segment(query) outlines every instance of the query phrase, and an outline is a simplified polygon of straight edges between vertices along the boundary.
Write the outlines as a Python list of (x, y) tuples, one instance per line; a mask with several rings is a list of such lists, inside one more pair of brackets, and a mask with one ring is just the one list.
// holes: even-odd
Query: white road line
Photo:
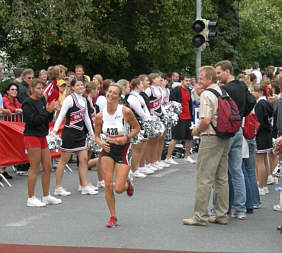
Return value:
[(41, 219), (44, 217), (50, 216), (51, 215), (44, 213), (46, 214), (42, 213), (44, 214), (38, 214), (40, 215), (33, 216), (26, 218), (23, 219), (15, 222), (9, 223), (4, 226), (8, 227), (22, 227), (27, 225), (33, 221)]
[(152, 177), (162, 177), (169, 174), (173, 173), (177, 171), (179, 171), (179, 169), (169, 169), (167, 170), (162, 172), (158, 172), (158, 173), (151, 176)]

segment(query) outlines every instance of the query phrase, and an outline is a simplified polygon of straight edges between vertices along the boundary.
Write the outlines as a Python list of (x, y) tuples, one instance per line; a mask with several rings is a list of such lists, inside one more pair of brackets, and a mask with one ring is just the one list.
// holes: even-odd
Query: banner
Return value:
[[(28, 163), (28, 157), (25, 153), (23, 137), (24, 125), (26, 123), (20, 122), (11, 122), (0, 120), (0, 166), (6, 166), (25, 163)], [(60, 151), (56, 152), (51, 152), (52, 158), (60, 157)], [(63, 121), (57, 134), (61, 134), (64, 123)], [(54, 122), (53, 124), (50, 124), (50, 129), (53, 129)]]

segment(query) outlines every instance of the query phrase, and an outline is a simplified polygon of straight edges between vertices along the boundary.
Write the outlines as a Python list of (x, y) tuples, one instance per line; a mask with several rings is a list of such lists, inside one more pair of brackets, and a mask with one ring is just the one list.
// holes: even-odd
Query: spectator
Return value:
[(47, 82), (47, 71), (45, 69), (41, 69), (43, 70), (40, 70), (39, 75), (39, 79), (41, 79), (45, 84), (46, 86)]
[(61, 80), (65, 80), (66, 76), (66, 73), (68, 69), (63, 65), (61, 65), (61, 64), (57, 66), (60, 68), (60, 71), (59, 78), (57, 79)]
[(76, 65), (75, 68), (75, 73), (77, 80), (82, 81), (83, 83), (84, 86), (87, 82), (90, 82), (90, 77), (84, 74), (84, 67), (80, 64), (78, 65)]
[[(25, 100), (23, 107), (25, 124), (24, 135), (24, 144), (27, 151), (30, 164), (30, 170), (28, 176), (28, 193), (27, 206), (32, 207), (42, 207), (48, 204), (60, 204), (62, 201), (50, 195), (49, 190), (51, 170), (51, 157), (46, 137), (49, 131), (49, 123), (53, 118), (53, 112), (57, 106), (54, 100), (50, 104), (46, 104), (46, 101), (43, 95), (44, 83), (41, 79), (34, 79), (30, 87), (31, 89), (31, 96)], [(40, 163), (42, 163), (43, 170), (41, 179), (43, 194), (42, 201), (35, 197), (35, 187), (37, 176), (40, 170)]]
[(53, 100), (57, 101), (59, 97), (59, 89), (57, 85), (57, 82), (60, 75), (60, 70), (59, 66), (50, 66), (48, 69), (48, 78), (50, 82), (48, 84), (45, 88), (44, 91), (44, 96), (47, 102), (47, 103), (51, 103)]
[(22, 77), (23, 69), (21, 68), (15, 68), (14, 71), (15, 78), (13, 82), (17, 84), (20, 84), (22, 81)]
[[(242, 129), (240, 129), (231, 140), (231, 145), (230, 150), (228, 156), (228, 168), (229, 190), (229, 213), (232, 207), (236, 210), (232, 211), (231, 216), (238, 219), (246, 219), (246, 192), (244, 176), (242, 169), (242, 144), (243, 138)], [(246, 84), (234, 79), (233, 72), (233, 67), (231, 61), (221, 61), (216, 64), (216, 70), (217, 78), (219, 82), (224, 84), (223, 87), (238, 106), (239, 111), (242, 118), (247, 116), (251, 111), (255, 104), (255, 98), (249, 93)]]
[(111, 79), (106, 79), (103, 82), (103, 86), (102, 88), (99, 92), (99, 97), (97, 99), (96, 104), (98, 105), (100, 113), (104, 109), (107, 103), (107, 101), (105, 95), (109, 87), (114, 81)]
[(170, 89), (175, 88), (173, 87), (174, 83), (178, 83), (180, 86), (179, 79), (179, 73), (175, 72), (172, 72), (171, 79), (172, 80), (170, 80), (168, 85)]
[(182, 109), (181, 113), (179, 114), (179, 118), (178, 122), (176, 126), (172, 128), (172, 139), (169, 144), (167, 156), (165, 162), (173, 164), (179, 164), (171, 158), (172, 153), (176, 144), (180, 140), (185, 140), (185, 148), (186, 150), (184, 160), (192, 164), (196, 162), (189, 156), (193, 137), (192, 137), (191, 133), (191, 128), (190, 130), (193, 114), (191, 92), (189, 88), (190, 81), (190, 77), (185, 73), (181, 78), (181, 85), (175, 88), (171, 91), (170, 100), (175, 101), (181, 103)]
[[(199, 110), (200, 116), (200, 121), (198, 125), (192, 129), (192, 136), (201, 136), (201, 140), (198, 154), (196, 187), (194, 211), (194, 217), (187, 219), (183, 219), (184, 225), (204, 226), (208, 225), (208, 221), (213, 223), (224, 224), (228, 224), (227, 210), (228, 212), (228, 179), (227, 175), (228, 153), (230, 146), (230, 138), (221, 138), (216, 135), (215, 131), (211, 125), (211, 122), (216, 128), (217, 122), (217, 115), (218, 101), (216, 96), (211, 91), (203, 91), (200, 97), (200, 106)], [(216, 72), (214, 68), (210, 66), (204, 66), (199, 69), (199, 85), (204, 89), (211, 88), (222, 94), (221, 90), (217, 83), (216, 76)], [(216, 217), (209, 217), (208, 209), (212, 186), (213, 184), (215, 185)]]
[(259, 84), (262, 80), (262, 74), (259, 67), (259, 63), (258, 62), (254, 62), (252, 69), (253, 69), (252, 73), (256, 75), (257, 84), (258, 82)]
[(29, 97), (29, 89), (32, 81), (34, 77), (34, 73), (32, 69), (25, 69), (22, 74), (23, 81), (19, 84), (19, 86), (17, 98), (19, 102), (19, 103), (23, 104), (24, 100)]
[(3, 105), (5, 109), (9, 109), (11, 113), (17, 114), (10, 117), (5, 117), (5, 120), (12, 121), (21, 122), (22, 120), (22, 112), (21, 105), (18, 101), (16, 97), (17, 97), (18, 89), (18, 85), (15, 83), (13, 82), (9, 84), (8, 85), (5, 89), (3, 97)]

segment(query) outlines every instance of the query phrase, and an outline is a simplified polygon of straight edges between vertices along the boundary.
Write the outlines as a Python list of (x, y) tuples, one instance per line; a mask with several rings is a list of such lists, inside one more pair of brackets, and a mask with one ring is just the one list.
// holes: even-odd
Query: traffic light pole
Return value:
[[(198, 78), (199, 74), (198, 70), (201, 66), (201, 48), (196, 48), (196, 79), (198, 82)], [(196, 0), (196, 20), (202, 18), (201, 14), (201, 10), (202, 2), (201, 0)]]

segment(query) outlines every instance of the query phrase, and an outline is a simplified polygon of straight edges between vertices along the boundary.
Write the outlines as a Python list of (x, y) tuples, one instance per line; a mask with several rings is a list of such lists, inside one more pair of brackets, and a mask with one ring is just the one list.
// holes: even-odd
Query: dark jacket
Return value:
[(24, 81), (23, 81), (19, 84), (17, 85), (19, 86), (17, 98), (20, 103), (23, 104), (24, 100), (29, 97), (28, 90), (28, 84)]
[(33, 100), (33, 99), (29, 97), (24, 102), (22, 106), (23, 112), (23, 118), (25, 123), (24, 136), (36, 136), (40, 137), (47, 136), (49, 132), (49, 122), (51, 122), (53, 118), (53, 113), (50, 113), (46, 111), (46, 101), (44, 97), (43, 97), (39, 100)]
[(280, 99), (276, 101), (273, 106), (273, 138), (276, 138), (282, 135), (282, 98), (278, 98)]
[[(171, 101), (175, 101), (181, 103), (181, 91), (180, 86), (175, 87), (172, 91), (171, 91), (169, 100)], [(190, 96), (189, 106), (189, 110), (191, 115), (192, 118), (193, 116), (193, 110), (192, 101), (191, 90), (188, 88)]]
[(230, 82), (229, 83), (222, 86), (227, 92), (237, 105), (240, 113), (241, 118), (242, 117), (246, 117), (252, 110), (256, 103), (256, 100), (254, 96), (250, 94), (250, 93), (245, 83), (237, 80), (234, 80)]
[(260, 124), (260, 126), (258, 131), (262, 131), (264, 130), (268, 132), (270, 132), (272, 131), (272, 127), (271, 123), (273, 114), (273, 108), (271, 104), (266, 100), (261, 100), (256, 104), (255, 109), (255, 113)]

